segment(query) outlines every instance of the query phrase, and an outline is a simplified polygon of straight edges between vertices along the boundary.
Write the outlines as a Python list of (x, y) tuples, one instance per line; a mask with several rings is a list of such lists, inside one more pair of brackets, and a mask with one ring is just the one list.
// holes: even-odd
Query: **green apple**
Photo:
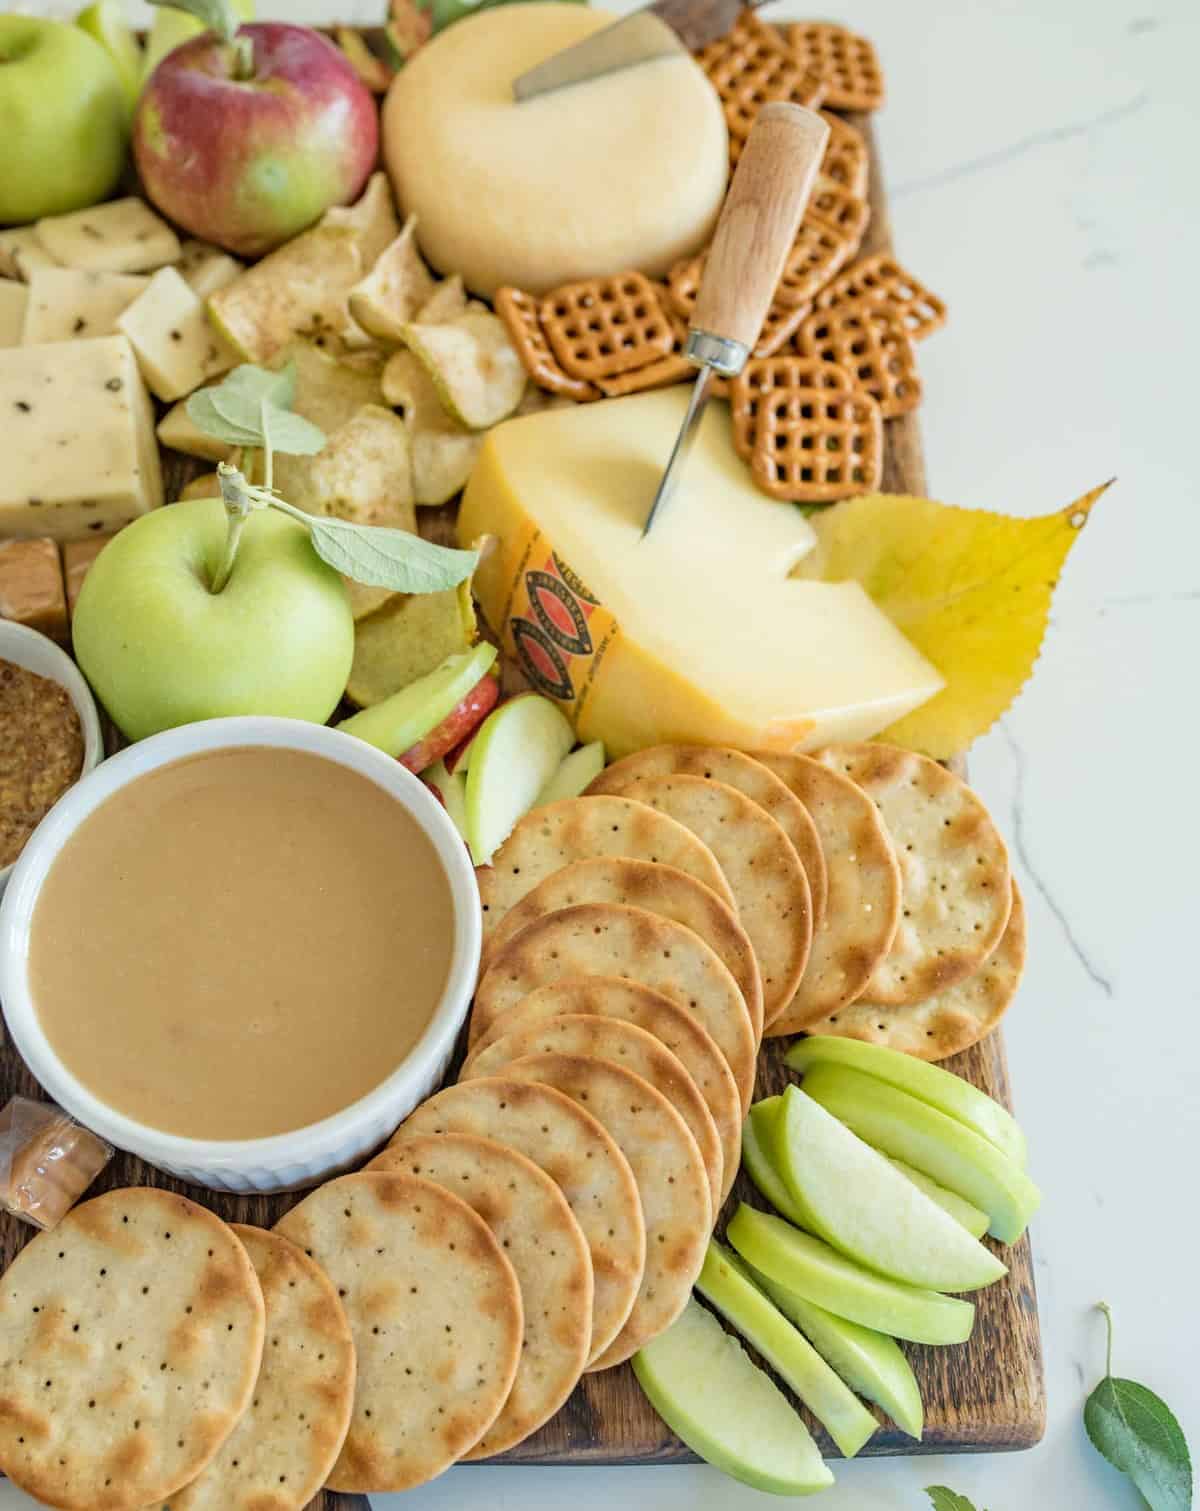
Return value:
[(409, 750), (447, 718), (489, 671), (498, 656), (495, 647), (481, 642), (469, 651), (450, 656), (439, 667), (383, 700), (341, 722), (337, 728), (361, 739), (397, 758)]
[(226, 514), (219, 499), (178, 502), (145, 515), (114, 536), (90, 568), (80, 592), (73, 623), (75, 657), (110, 716), (128, 738), (135, 740), (187, 722), (229, 715), (268, 714), (325, 722), (341, 699), (353, 653), (353, 619), (340, 575), (315, 554), (306, 527), (274, 511), (258, 511), (247, 520), (232, 573), (222, 591), (213, 593), (209, 585), (226, 551)]
[[(806, 1216), (774, 1165), (770, 1151), (774, 1148), (776, 1117), (782, 1104), (782, 1096), (772, 1096), (753, 1105), (743, 1127), (743, 1165), (755, 1186), (780, 1214), (802, 1227), (812, 1230), (812, 1215)], [(989, 1222), (987, 1214), (915, 1169), (901, 1161), (889, 1159), (890, 1163), (934, 1202), (953, 1217), (976, 1239), (987, 1233)]]
[(966, 1291), (989, 1285), (1007, 1274), (1007, 1267), (902, 1175), (886, 1159), (797, 1086), (787, 1088), (775, 1124), (775, 1164), (801, 1209), (811, 1214), (813, 1230), (846, 1255), (890, 1278), (935, 1290)]
[(833, 1477), (802, 1420), (770, 1377), (755, 1365), (738, 1342), (724, 1331), (717, 1319), (692, 1299), (678, 1319), (634, 1356), (633, 1371), (648, 1398), (668, 1426), (701, 1458), (748, 1486), (778, 1495), (798, 1496), (814, 1493), (833, 1485)]
[(1040, 1204), (1040, 1193), (1023, 1169), (975, 1131), (924, 1102), (874, 1078), (835, 1064), (817, 1065), (805, 1075), (806, 1093), (876, 1149), (909, 1164), (989, 1214), (989, 1233), (1007, 1244), (1017, 1241)]
[(564, 714), (554, 703), (538, 694), (528, 692), (497, 706), (480, 727), (472, 743), (466, 790), (466, 813), (469, 843), (475, 865), (487, 865), (516, 822), (529, 810), (574, 743), (574, 733)]
[(717, 1309), (776, 1372), (828, 1431), (841, 1453), (848, 1458), (855, 1456), (875, 1432), (878, 1423), (837, 1374), (755, 1283), (737, 1258), (712, 1239), (695, 1288)]
[(128, 137), (128, 107), (117, 68), (102, 45), (76, 26), (28, 16), (0, 14), (0, 138), (3, 166), (0, 170), (0, 224), (24, 222), (85, 208), (107, 197), (114, 190), (125, 163)]
[(750, 1275), (789, 1319), (805, 1333), (815, 1348), (853, 1390), (881, 1406), (904, 1432), (919, 1441), (923, 1431), (923, 1408), (918, 1381), (905, 1355), (892, 1338), (840, 1317), (808, 1301), (752, 1270)]
[(126, 22), (122, 0), (95, 0), (76, 17), (76, 24), (104, 47), (114, 63), (125, 93), (128, 111), (131, 118), (140, 91), (143, 62), (143, 51), (138, 39)]
[(1025, 1137), (1009, 1112), (992, 1098), (950, 1071), (885, 1047), (849, 1039), (827, 1036), (813, 1036), (796, 1042), (786, 1055), (786, 1063), (801, 1073), (816, 1065), (837, 1064), (872, 1076), (923, 1101), (975, 1131), (1023, 1168), (1028, 1163)]
[(533, 806), (540, 807), (553, 802), (580, 796), (605, 767), (605, 750), (602, 742), (595, 741), (582, 746), (565, 757), (539, 794)]
[(831, 1312), (870, 1329), (914, 1342), (941, 1345), (964, 1342), (971, 1334), (975, 1310), (972, 1302), (890, 1280), (860, 1266), (819, 1239), (801, 1231), (777, 1216), (763, 1213), (742, 1203), (727, 1226), (727, 1238), (743, 1259), (769, 1279)]

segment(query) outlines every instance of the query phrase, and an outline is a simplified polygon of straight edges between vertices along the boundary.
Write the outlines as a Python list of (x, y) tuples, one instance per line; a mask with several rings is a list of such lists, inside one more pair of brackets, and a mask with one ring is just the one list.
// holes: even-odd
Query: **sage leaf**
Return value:
[(362, 526), (330, 518), (310, 517), (310, 531), (314, 549), (327, 563), (359, 583), (411, 594), (423, 594), (451, 589), (470, 576), (479, 558), (477, 553), (438, 546), (406, 531), (386, 527)]
[(292, 411), (264, 401), (262, 408), (262, 424), (264, 443), (269, 435), (269, 444), (273, 450), (296, 455), (310, 455), (322, 450), (326, 442), (325, 434), (316, 425)]
[(292, 360), (276, 372), (251, 364), (242, 364), (228, 373), (219, 386), (223, 391), (246, 395), (255, 405), (264, 400), (280, 408), (290, 409), (294, 403), (296, 383), (296, 363)]
[(934, 1511), (975, 1511), (974, 1506), (967, 1498), (943, 1486), (931, 1486), (926, 1488), (926, 1492), (932, 1503)]
[(1193, 1501), (1193, 1476), (1189, 1450), (1184, 1434), (1171, 1410), (1154, 1392), (1137, 1382), (1111, 1375), (1113, 1324), (1110, 1308), (1101, 1302), (1108, 1332), (1106, 1375), (1085, 1403), (1084, 1424), (1090, 1441), (1107, 1461), (1130, 1478), (1152, 1511), (1190, 1511)]
[(239, 24), (227, 0), (149, 0), (150, 4), (184, 11), (192, 15), (207, 29), (213, 31), (226, 42), (233, 39)]
[(188, 399), (186, 407), (189, 418), (202, 430), (227, 444), (262, 449), (270, 448), (291, 454), (313, 454), (323, 448), (326, 438), (319, 428), (290, 409), (295, 396), (296, 374), (294, 362), (275, 373), (246, 363), (233, 370), (220, 384), (196, 392)]
[(201, 389), (190, 396), (186, 402), (186, 412), (195, 425), (206, 434), (230, 446), (257, 447), (262, 443), (257, 429), (249, 430), (229, 419), (218, 405), (215, 389)]

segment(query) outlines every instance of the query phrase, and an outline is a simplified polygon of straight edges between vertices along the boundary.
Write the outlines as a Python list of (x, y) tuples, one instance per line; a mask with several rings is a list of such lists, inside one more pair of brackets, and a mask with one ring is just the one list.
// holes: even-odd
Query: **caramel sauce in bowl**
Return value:
[(480, 908), (473, 870), (461, 837), (435, 797), (397, 762), (351, 736), (300, 720), (244, 716), (193, 724), (152, 737), (108, 760), (68, 792), (25, 846), (0, 909), (0, 1000), (12, 1039), (49, 1096), (112, 1143), (181, 1178), (222, 1191), (271, 1191), (310, 1185), (362, 1158), (440, 1084), (467, 1010), (480, 959)]

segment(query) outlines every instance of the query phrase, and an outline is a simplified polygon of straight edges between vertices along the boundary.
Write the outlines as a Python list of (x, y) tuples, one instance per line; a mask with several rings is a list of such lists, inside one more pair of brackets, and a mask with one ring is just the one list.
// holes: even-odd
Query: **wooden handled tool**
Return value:
[(829, 127), (813, 110), (777, 101), (760, 109), (738, 163), (709, 252), (687, 339), (686, 354), (700, 369), (680, 432), (643, 528), (643, 537), (677, 484), (709, 394), (713, 373), (733, 377), (742, 370), (756, 342), (812, 191), (829, 134)]

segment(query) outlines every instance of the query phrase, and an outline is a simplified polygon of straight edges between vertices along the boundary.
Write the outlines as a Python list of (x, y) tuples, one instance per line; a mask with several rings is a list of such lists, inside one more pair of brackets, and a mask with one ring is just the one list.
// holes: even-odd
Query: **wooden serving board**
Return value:
[[(1043, 1367), (1030, 1243), (1027, 1237), (1003, 1254), (1011, 1270), (1005, 1281), (976, 1294), (977, 1316), (972, 1339), (963, 1346), (938, 1348), (904, 1345), (919, 1378), (925, 1409), (925, 1435), (919, 1445), (886, 1422), (863, 1451), (864, 1455), (1008, 1451), (1029, 1448), (1041, 1439), (1046, 1424)], [(628, 1364), (585, 1378), (551, 1423), (493, 1463), (532, 1465), (694, 1463), (694, 1455), (667, 1429), (640, 1390)], [(271, 1227), (299, 1198), (295, 1195), (242, 1197), (205, 1192), (167, 1176), (131, 1155), (119, 1154), (90, 1194), (121, 1185), (156, 1185), (198, 1199), (229, 1221)], [(925, 476), (918, 420), (910, 415), (886, 423), (885, 492), (924, 494)], [(945, 1063), (946, 1067), (1012, 1108), (1002, 1036), (998, 1035)], [(870, 141), (872, 222), (862, 252), (891, 250), (891, 234), (875, 143), (867, 117), (848, 115)], [(44, 1096), (5, 1035), (0, 1046), (0, 1106), (15, 1094)], [(779, 1093), (791, 1077), (782, 1062), (788, 1039), (765, 1043), (760, 1059), (757, 1097)], [(0, 1212), (0, 1266), (6, 1267), (35, 1231)], [(444, 541), (452, 540), (454, 507), (421, 511), (423, 534)], [(170, 453), (166, 458), (168, 497), (177, 497), (177, 486), (208, 467)], [(366, 1498), (324, 1492), (311, 1503), (311, 1511), (365, 1511)], [(717, 1231), (740, 1200), (766, 1205), (744, 1174), (740, 1174)], [(803, 1413), (827, 1457), (837, 1457), (837, 1449), (810, 1415)]]

